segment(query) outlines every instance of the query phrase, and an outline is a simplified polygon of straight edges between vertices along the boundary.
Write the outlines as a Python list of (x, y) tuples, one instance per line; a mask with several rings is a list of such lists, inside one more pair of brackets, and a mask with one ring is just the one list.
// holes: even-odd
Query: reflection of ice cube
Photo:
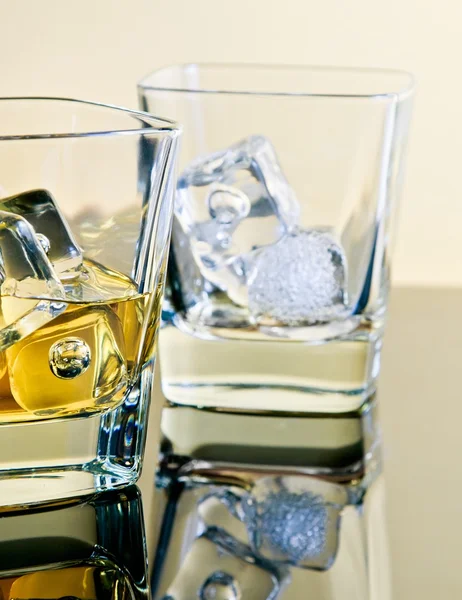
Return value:
[(23, 218), (9, 212), (0, 211), (0, 236), (1, 316), (0, 349), (3, 350), (28, 335), (60, 314), (65, 310), (66, 304), (62, 301), (65, 297), (64, 290), (31, 225)]
[(333, 564), (338, 548), (338, 535), (340, 515), (347, 497), (345, 491), (337, 486), (316, 481), (310, 478), (294, 477), (274, 478), (268, 477), (258, 481), (251, 493), (244, 496), (241, 502), (243, 513), (243, 520), (246, 525), (252, 549), (257, 553), (272, 561), (295, 565), (301, 567), (319, 569), (327, 569)]
[(25, 192), (17, 195), (0, 199), (0, 210), (7, 211), (23, 217), (31, 224), (37, 234), (45, 236), (49, 243), (48, 257), (56, 273), (61, 280), (75, 277), (76, 273), (82, 262), (82, 253), (75, 240), (70, 229), (51, 194), (47, 191), (38, 189)]
[(190, 239), (192, 253), (203, 276), (218, 288), (226, 292), (233, 301), (241, 305), (247, 306), (246, 281), (249, 267), (246, 256), (255, 249), (277, 241), (284, 233), (292, 230), (299, 218), (299, 204), (282, 171), (271, 143), (262, 136), (251, 136), (224, 150), (195, 160), (180, 176), (177, 191), (175, 214), (184, 232)]
[(210, 530), (215, 528), (220, 529), (249, 547), (255, 556), (270, 561), (277, 567), (289, 564), (304, 568), (327, 569), (333, 564), (338, 548), (338, 534), (342, 510), (349, 501), (348, 491), (341, 486), (306, 476), (288, 476), (280, 477), (264, 476), (256, 480), (251, 488), (247, 490), (225, 487), (218, 487), (202, 498), (199, 508), (199, 514), (204, 526)]
[(249, 549), (218, 528), (209, 528), (201, 536), (196, 538), (187, 550), (183, 549), (183, 559), (181, 564), (176, 570), (174, 578), (162, 600), (189, 600), (193, 598), (201, 600), (276, 600), (280, 595), (287, 577), (286, 569), (277, 569), (270, 562), (253, 556)]
[(306, 230), (286, 235), (276, 243), (256, 251), (252, 272), (249, 278), (249, 309), (257, 322), (262, 323), (269, 320), (291, 325), (299, 325), (326, 321), (344, 315), (346, 306), (346, 258), (342, 248), (331, 233), (321, 230)]
[[(291, 561), (295, 563), (305, 560), (313, 560), (325, 551), (328, 520), (328, 515), (326, 507), (321, 496), (308, 492), (301, 494), (295, 494), (282, 489), (281, 491), (269, 493), (265, 500), (259, 508), (260, 512), (259, 518), (261, 522), (261, 532), (268, 544), (278, 552), (284, 555)], [(248, 524), (254, 526), (253, 520)], [(253, 511), (248, 510), (251, 516)]]

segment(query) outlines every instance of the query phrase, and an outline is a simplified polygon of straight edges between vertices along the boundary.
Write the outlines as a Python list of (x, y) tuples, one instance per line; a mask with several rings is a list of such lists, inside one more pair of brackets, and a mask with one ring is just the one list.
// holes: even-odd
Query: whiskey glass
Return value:
[(155, 355), (155, 350), (171, 224), (174, 165), (179, 128), (172, 121), (112, 106), (76, 100), (53, 98), (0, 98), (0, 506), (45, 502), (128, 485), (136, 480), (140, 474)]
[(388, 599), (389, 583), (384, 542), (383, 483), (376, 392), (388, 296), (391, 242), (402, 177), (413, 93), (412, 75), (392, 70), (246, 65), (191, 64), (167, 67), (149, 75), (138, 84), (141, 108), (177, 119), (184, 125), (159, 352), (165, 403), (161, 419), (162, 439), (157, 485), (160, 506), (165, 506), (153, 579), (154, 598), (187, 599), (194, 589), (200, 598), (230, 597), (295, 599), (307, 594), (328, 599)]

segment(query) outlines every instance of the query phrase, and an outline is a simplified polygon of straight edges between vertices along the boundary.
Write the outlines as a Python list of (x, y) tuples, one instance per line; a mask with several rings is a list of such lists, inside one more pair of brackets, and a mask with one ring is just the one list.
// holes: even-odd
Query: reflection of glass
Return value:
[(181, 600), (199, 596), (212, 580), (218, 588), (215, 597), (261, 600), (299, 600), (309, 588), (311, 595), (328, 600), (390, 600), (389, 579), (383, 498), (383, 478), (374, 464), (367, 464), (367, 456), (372, 450), (364, 436), (363, 470), (354, 472), (342, 469), (327, 472), (322, 469), (260, 465), (242, 463), (193, 460), (185, 462), (177, 455), (161, 465), (158, 494), (158, 505), (164, 508), (152, 578), (153, 595), (156, 600)]
[(28, 600), (32, 598), (51, 600), (74, 598), (82, 600), (148, 600), (145, 539), (140, 494), (134, 486), (121, 493), (108, 492), (87, 503), (76, 505), (59, 504), (52, 509), (15, 513), (0, 520), (0, 599), (5, 600)]
[(0, 425), (0, 504), (41, 502), (131, 483), (138, 477), (144, 444), (144, 423), (151, 386), (154, 345), (158, 325), (172, 206), (172, 175), (178, 129), (172, 122), (129, 110), (72, 100), (15, 98), (0, 100)]
[(378, 428), (376, 403), (372, 398), (360, 411), (340, 414), (289, 414), (281, 412), (268, 414), (199, 410), (188, 407), (165, 406), (163, 410), (161, 456), (157, 480), (158, 507), (164, 507), (152, 579), (154, 598), (180, 600), (193, 589), (200, 589), (216, 571), (232, 576), (234, 589), (247, 590), (242, 598), (298, 600), (308, 588), (314, 596), (331, 600), (390, 600), (383, 504), (383, 484), (380, 461), (380, 433)]
[(175, 117), (185, 125), (181, 154), (164, 319), (166, 323), (160, 337), (164, 393), (169, 401), (182, 405), (258, 410), (342, 412), (357, 409), (375, 389), (389, 280), (389, 241), (392, 207), (399, 191), (413, 82), (408, 74), (390, 71), (209, 65), (188, 65), (163, 69), (145, 78), (139, 86), (141, 107)]

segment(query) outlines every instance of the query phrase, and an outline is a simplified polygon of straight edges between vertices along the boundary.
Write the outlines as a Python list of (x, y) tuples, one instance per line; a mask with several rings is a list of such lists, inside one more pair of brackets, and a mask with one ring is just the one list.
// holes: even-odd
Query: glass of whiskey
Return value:
[(155, 600), (190, 598), (192, 588), (199, 598), (302, 598), (308, 589), (318, 598), (389, 598), (383, 528), (381, 450), (376, 391), (389, 288), (390, 254), (396, 203), (400, 192), (413, 93), (413, 77), (405, 72), (389, 70), (247, 65), (193, 64), (162, 68), (143, 79), (138, 86), (141, 109), (163, 114), (182, 122), (185, 131), (181, 147), (162, 327), (159, 342), (163, 392), (166, 398), (161, 417), (162, 441), (157, 483), (163, 534), (153, 574)]
[(0, 98), (0, 506), (12, 506), (80, 496), (133, 483), (140, 474), (167, 257), (172, 211), (174, 169), (179, 128), (174, 122), (135, 111), (90, 102), (51, 98)]

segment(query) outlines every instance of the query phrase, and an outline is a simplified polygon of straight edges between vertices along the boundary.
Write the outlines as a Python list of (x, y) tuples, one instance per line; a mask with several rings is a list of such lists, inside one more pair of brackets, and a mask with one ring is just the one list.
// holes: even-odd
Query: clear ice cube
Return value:
[(64, 280), (76, 277), (83, 260), (82, 252), (77, 243), (66, 221), (52, 195), (47, 190), (37, 189), (0, 199), (0, 210), (9, 212), (25, 218), (33, 228), (36, 234), (40, 234), (44, 246), (48, 248), (47, 255), (59, 279)]
[(274, 325), (281, 324), (295, 326), (325, 322), (345, 314), (347, 301), (346, 292), (347, 261), (343, 249), (332, 233), (326, 230), (308, 230), (294, 231), (282, 237), (277, 243), (263, 247), (255, 252), (253, 265), (248, 280), (249, 311), (258, 324)]
[[(106, 301), (136, 295), (138, 290), (134, 281), (120, 272), (104, 266), (105, 259), (116, 256), (119, 263), (128, 253), (128, 246), (135, 248), (139, 233), (139, 217), (131, 212), (117, 216), (95, 227), (90, 225), (93, 221), (94, 215), (86, 219), (84, 215), (73, 224), (77, 228), (86, 230), (88, 234), (84, 240), (88, 247), (85, 258), (72, 230), (51, 194), (45, 190), (32, 190), (0, 200), (0, 209), (23, 218), (29, 223), (43, 251), (56, 279), (64, 292), (64, 298), (72, 302), (93, 302)], [(132, 261), (127, 269), (129, 273), (132, 269)]]
[(198, 159), (189, 165), (179, 178), (176, 198), (175, 215), (184, 233), (189, 237), (192, 253), (203, 277), (219, 289), (225, 291), (231, 300), (240, 306), (247, 306), (247, 294), (246, 283), (250, 265), (251, 253), (257, 248), (276, 242), (283, 234), (291, 231), (299, 220), (299, 204), (281, 169), (274, 149), (268, 139), (262, 136), (251, 136), (226, 149)]
[[(0, 372), (0, 396), (11, 397), (23, 410), (42, 415), (49, 415), (64, 411), (88, 411), (122, 401), (128, 382), (128, 356), (133, 363), (138, 355), (140, 340), (137, 325), (130, 325), (136, 306), (122, 301), (138, 296), (138, 287), (132, 279), (93, 260), (84, 259), (63, 216), (49, 193), (35, 190), (0, 201), (0, 206), (9, 210), (0, 210), (0, 349), (7, 368)], [(125, 333), (130, 330), (134, 334), (125, 341)]]
[[(266, 192), (263, 197), (268, 198), (273, 205), (273, 211), (287, 230), (297, 223), (299, 216), (299, 205), (294, 193), (283, 173), (274, 148), (269, 140), (263, 136), (255, 135), (244, 139), (226, 149), (198, 159), (191, 163), (179, 178), (178, 189), (186, 189), (192, 186), (199, 187), (217, 183), (235, 186), (248, 195), (255, 211), (264, 212), (263, 206), (254, 206), (260, 197), (251, 192), (260, 191), (262, 187)], [(180, 210), (185, 207), (179, 206)]]
[(1, 303), (0, 326), (0, 350), (4, 350), (62, 313), (66, 309), (64, 289), (31, 225), (22, 217), (10, 212), (0, 211), (0, 297)]
[[(118, 404), (123, 400), (131, 373), (142, 343), (141, 332), (142, 313), (139, 305), (124, 300), (138, 295), (137, 286), (130, 278), (85, 259), (80, 270), (80, 277), (64, 284), (65, 299), (68, 304), (60, 303), (67, 309), (51, 322), (40, 323), (40, 329), (30, 332), (7, 349), (6, 354), (10, 387), (9, 394), (23, 410), (43, 416), (80, 411), (89, 412)], [(12, 297), (13, 303), (25, 301)]]

